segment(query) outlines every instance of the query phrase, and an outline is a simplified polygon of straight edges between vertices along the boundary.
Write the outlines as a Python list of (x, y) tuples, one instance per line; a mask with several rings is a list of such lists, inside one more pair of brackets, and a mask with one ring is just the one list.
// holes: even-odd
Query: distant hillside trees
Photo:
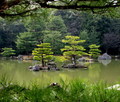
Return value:
[[(45, 43), (50, 43), (53, 50), (54, 54), (61, 54), (61, 53), (60, 49), (64, 47), (65, 44), (60, 41), (66, 36), (70, 35), (74, 36), (78, 36), (82, 39), (80, 40), (85, 40), (87, 41), (81, 45), (86, 49), (87, 53), (89, 49), (89, 47), (88, 46), (92, 44), (101, 45), (100, 49), (101, 49), (103, 54), (107, 50), (108, 54), (119, 54), (120, 50), (119, 42), (120, 28), (120, 19), (118, 18), (113, 18), (100, 15), (94, 15), (89, 13), (85, 13), (72, 10), (50, 10), (52, 9), (47, 10), (43, 9), (45, 10), (42, 10), (41, 15), (34, 16), (25, 18), (10, 22), (1, 18), (0, 19), (0, 51), (2, 51), (2, 48), (6, 47), (15, 49), (18, 55), (19, 54), (23, 54), (31, 53), (33, 48), (34, 43), (28, 51), (27, 47), (24, 47), (25, 44), (22, 45), (23, 41), (20, 42), (20, 36), (27, 38), (24, 36), (28, 36), (30, 37), (26, 41), (26, 43), (31, 43), (30, 41), (38, 43), (36, 44)], [(110, 39), (113, 38), (112, 42), (105, 42)], [(117, 47), (111, 47), (109, 43), (111, 43)], [(22, 46), (20, 49), (20, 45), (18, 48), (18, 41), (21, 45)], [(26, 35), (26, 33), (30, 34)], [(31, 39), (30, 36), (32, 37)], [(111, 49), (109, 50), (106, 49)]]
[(18, 50), (18, 52), (23, 54), (27, 54), (31, 53), (35, 46), (36, 46), (37, 42), (34, 36), (31, 32), (23, 32), (25, 33), (20, 33), (17, 37), (16, 46)]
[(44, 30), (44, 40), (43, 41), (51, 44), (51, 46), (53, 50), (54, 54), (61, 54), (61, 53), (60, 49), (63, 48), (64, 45), (61, 40), (67, 35), (68, 35), (67, 30), (67, 28), (65, 24), (64, 25), (64, 20), (60, 17), (62, 16), (54, 16), (49, 22), (47, 25), (49, 26), (47, 28), (45, 32)]

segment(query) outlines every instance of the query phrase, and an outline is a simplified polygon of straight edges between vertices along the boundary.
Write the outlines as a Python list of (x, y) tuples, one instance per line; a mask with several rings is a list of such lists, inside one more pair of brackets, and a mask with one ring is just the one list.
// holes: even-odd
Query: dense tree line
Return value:
[(118, 18), (114, 18), (103, 16), (97, 15), (93, 15), (89, 13), (83, 13), (75, 11), (70, 11), (72, 10), (66, 11), (60, 11), (60, 10), (55, 14), (57, 15), (61, 15), (65, 22), (66, 27), (67, 25), (68, 31), (68, 32), (74, 35), (80, 36), (83, 40), (86, 40), (86, 43), (83, 45), (86, 47), (89, 45), (94, 44), (101, 45), (101, 48), (102, 52), (107, 52), (111, 54), (119, 54), (120, 42), (120, 19)]
[(91, 13), (82, 13), (77, 11), (71, 10), (64, 10), (66, 11), (60, 10), (54, 10), (56, 11), (49, 10), (49, 12), (45, 11), (43, 15), (35, 17), (28, 17), (23, 19), (25, 19), (24, 21), (18, 20), (12, 23), (7, 21), (3, 19), (0, 19), (0, 49), (2, 52), (2, 48), (7, 47), (12, 48), (16, 50), (17, 54), (28, 54), (32, 53), (32, 51), (36, 46), (38, 44), (43, 43), (41, 42), (47, 43), (51, 43), (51, 47), (53, 50), (54, 54), (61, 54), (61, 53), (60, 49), (64, 47), (64, 43), (62, 43), (62, 39), (63, 39), (68, 35), (79, 36), (82, 40), (86, 40), (86, 41), (83, 45), (87, 50), (88, 51), (89, 50), (88, 45), (94, 44), (101, 45), (101, 47), (102, 53), (107, 52), (110, 54), (119, 54), (120, 50), (120, 19), (118, 18), (113, 18), (104, 16), (89, 14)]
[(24, 32), (25, 31), (25, 27), (24, 26), (21, 22), (17, 21), (15, 22), (11, 22), (5, 21), (5, 20), (0, 18), (0, 50), (1, 52), (1, 48), (6, 47), (10, 47), (16, 49), (16, 44), (15, 43), (17, 35), (21, 32)]

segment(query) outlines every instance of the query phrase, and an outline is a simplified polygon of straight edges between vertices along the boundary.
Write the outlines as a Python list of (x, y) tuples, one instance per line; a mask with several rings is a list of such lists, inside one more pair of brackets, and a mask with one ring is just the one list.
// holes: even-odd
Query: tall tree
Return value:
[(37, 43), (37, 42), (34, 37), (32, 33), (30, 32), (23, 32), (25, 33), (20, 33), (17, 37), (16, 45), (19, 53), (23, 54), (27, 54), (31, 53)]
[(55, 16), (49, 21), (48, 25), (48, 29), (52, 31), (59, 31), (62, 35), (63, 37), (67, 35), (65, 35), (67, 32), (67, 28), (65, 24), (63, 18), (62, 20), (61, 16)]
[(112, 27), (111, 24), (112, 26), (111, 19), (110, 18), (103, 16), (98, 20), (97, 24), (97, 28), (96, 31), (99, 32), (100, 43), (104, 42), (103, 41), (104, 34), (112, 32), (111, 31)]
[(82, 40), (86, 40), (87, 41), (83, 44), (84, 46), (84, 47), (88, 49), (88, 46), (94, 43), (97, 44), (99, 44), (99, 38), (98, 37), (99, 33), (97, 33), (94, 29), (88, 32), (88, 30), (84, 30), (80, 32), (80, 36)]
[(54, 16), (49, 20), (51, 21), (47, 22), (46, 30), (42, 32), (44, 32), (44, 40), (42, 41), (50, 43), (53, 51), (55, 55), (56, 54), (61, 54), (61, 53), (60, 49), (63, 48), (64, 45), (61, 41), (67, 34), (68, 36), (67, 29), (66, 25), (65, 25), (63, 20), (61, 16)]
[(44, 31), (45, 35), (44, 36), (44, 40), (42, 40), (46, 43), (50, 43), (51, 45), (52, 50), (54, 53), (55, 54), (61, 54), (61, 53), (60, 49), (63, 48), (64, 45), (61, 40), (62, 38), (62, 34), (58, 31)]
[(67, 28), (67, 31), (73, 35), (78, 36), (81, 30), (81, 27), (83, 23), (81, 22), (83, 22), (83, 18), (81, 17), (80, 12), (79, 12), (72, 10), (59, 10), (54, 14), (57, 15), (61, 15), (61, 16), (63, 19)]
[(27, 19), (29, 19), (26, 23), (25, 21), (25, 26), (28, 32), (31, 32), (34, 36), (34, 37), (38, 43), (39, 43), (43, 42), (44, 36), (43, 32), (46, 28), (46, 21), (45, 23), (46, 18), (45, 20), (42, 16), (38, 18), (35, 17), (34, 19), (30, 17)]

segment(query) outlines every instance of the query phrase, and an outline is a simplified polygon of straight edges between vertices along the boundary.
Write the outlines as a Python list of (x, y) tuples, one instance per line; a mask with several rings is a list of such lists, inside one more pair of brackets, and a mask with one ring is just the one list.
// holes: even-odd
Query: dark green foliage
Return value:
[(64, 45), (61, 40), (62, 38), (62, 34), (58, 31), (44, 31), (45, 37), (44, 35), (44, 40), (42, 40), (46, 43), (50, 43), (51, 45), (52, 50), (54, 53), (55, 54), (61, 54), (61, 51), (60, 50)]
[(55, 16), (50, 20), (49, 24), (48, 28), (49, 26), (49, 30), (54, 31), (58, 31), (63, 34), (64, 37), (65, 33), (67, 33), (67, 29), (65, 23), (64, 25), (64, 20), (60, 17), (62, 16)]
[(73, 10), (64, 10), (66, 11), (62, 10), (60, 10), (56, 12), (56, 15), (61, 15), (61, 17), (62, 17), (67, 28), (68, 33), (71, 33), (73, 35), (77, 35), (77, 37), (80, 32), (81, 28), (81, 27), (83, 23), (83, 19), (80, 14), (80, 13)]
[(5, 20), (0, 18), (0, 51), (1, 49), (1, 48), (8, 47), (16, 49), (16, 44), (15, 43), (17, 35), (21, 32), (25, 31), (25, 27), (24, 26), (20, 21), (10, 22), (9, 22)]
[[(25, 26), (27, 30), (27, 32), (31, 32), (33, 36), (35, 39), (33, 39), (39, 43), (43, 42), (44, 36), (44, 35), (43, 31), (46, 30), (46, 21), (45, 23), (46, 19), (42, 17), (44, 17), (44, 15), (42, 16), (38, 17), (40, 18), (35, 17), (31, 18), (33, 17), (28, 17), (28, 19), (25, 23)], [(47, 12), (44, 14), (47, 15)]]
[[(119, 35), (120, 33), (120, 29), (119, 31), (120, 25), (120, 19), (118, 18), (111, 18), (110, 16), (108, 17), (106, 16), (94, 15), (87, 12), (88, 13), (83, 13), (72, 10), (61, 10), (57, 12), (56, 15), (61, 15), (68, 29), (68, 33), (69, 31), (72, 35), (76, 35), (82, 37), (80, 38), (87, 41), (82, 45), (87, 49), (88, 52), (88, 45), (94, 44), (101, 45), (101, 48), (102, 52), (106, 52), (104, 51), (105, 45), (106, 47), (110, 46), (108, 44), (106, 45), (103, 44), (104, 36), (106, 34), (112, 34), (110, 33), (117, 35)], [(119, 53), (119, 49), (117, 48), (111, 48), (109, 52), (110, 53), (114, 51), (116, 54)], [(114, 40), (115, 42), (115, 39)]]
[(61, 54), (61, 53), (60, 49), (63, 48), (64, 45), (61, 40), (67, 35), (68, 35), (67, 30), (67, 28), (65, 24), (64, 23), (63, 18), (62, 20), (61, 16), (55, 16), (51, 17), (50, 15), (51, 18), (49, 22), (48, 21), (46, 29), (44, 32), (43, 30), (44, 36), (43, 42), (48, 43), (52, 44), (51, 45), (52, 51), (53, 49), (54, 54)]
[(4, 51), (0, 54), (5, 57), (9, 57), (13, 55), (15, 55), (15, 50), (14, 50), (11, 48), (5, 48), (7, 47), (1, 49)]
[[(103, 46), (105, 49), (108, 54), (112, 48), (113, 49), (120, 51), (120, 35), (119, 34), (109, 33), (107, 34), (105, 34), (104, 37), (103, 42)], [(116, 53), (114, 50), (113, 54), (115, 52)], [(112, 52), (111, 51), (111, 53), (112, 53)]]
[(24, 53), (28, 54), (31, 53), (37, 43), (37, 41), (35, 39), (33, 34), (29, 32), (23, 32), (25, 33), (20, 33), (17, 37), (16, 45), (19, 51), (19, 53)]
[(63, 10), (59, 11), (55, 14), (60, 15), (61, 15), (64, 20), (66, 25), (68, 29), (68, 32), (72, 34), (74, 36), (80, 36), (82, 40), (86, 40), (86, 42), (82, 45), (87, 49), (88, 49), (88, 45), (90, 45), (94, 43), (99, 44), (100, 39), (99, 38), (99, 32), (96, 31), (96, 28), (97, 22), (99, 19), (100, 18), (94, 15), (89, 14), (91, 13), (82, 13), (72, 10), (61, 11)]

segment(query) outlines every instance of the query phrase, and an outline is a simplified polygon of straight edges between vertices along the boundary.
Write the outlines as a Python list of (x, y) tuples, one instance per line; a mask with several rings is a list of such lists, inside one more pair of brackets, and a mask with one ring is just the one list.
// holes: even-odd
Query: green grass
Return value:
[[(66, 84), (64, 81), (61, 81), (58, 86), (51, 86), (47, 85), (43, 87), (42, 87), (35, 83), (30, 85), (29, 87), (21, 86), (20, 85), (16, 83), (12, 84), (7, 83), (6, 80), (1, 80), (3, 81), (1, 85), (0, 94), (0, 102), (120, 102), (120, 91), (119, 91), (115, 89), (107, 89), (107, 88), (109, 85), (103, 82), (95, 83), (91, 83), (79, 80), (75, 80)], [(6, 85), (3, 85), (4, 84)]]

